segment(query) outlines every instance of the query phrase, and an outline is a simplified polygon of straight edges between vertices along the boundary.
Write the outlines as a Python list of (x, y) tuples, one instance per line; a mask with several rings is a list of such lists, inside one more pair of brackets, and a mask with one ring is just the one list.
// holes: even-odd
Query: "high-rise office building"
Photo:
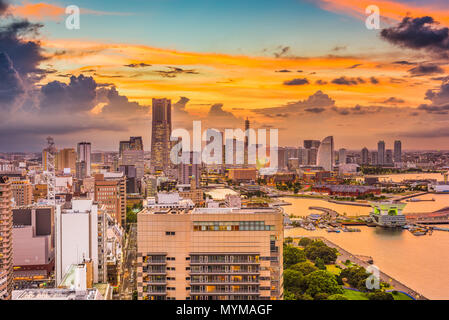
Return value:
[(393, 163), (393, 151), (391, 149), (387, 149), (385, 155), (385, 164), (390, 165), (394, 164)]
[(372, 151), (371, 154), (371, 164), (373, 165), (377, 165), (379, 164), (378, 157), (378, 152), (376, 151)]
[(75, 174), (76, 170), (76, 166), (77, 156), (75, 149), (71, 148), (67, 148), (69, 149), (63, 149), (59, 150), (57, 154), (56, 153), (55, 162), (56, 170), (61, 171), (67, 171), (67, 169), (70, 169), (71, 174)]
[(60, 284), (64, 276), (73, 264), (79, 264), (85, 261), (91, 261), (93, 265), (93, 281), (97, 284), (99, 280), (98, 273), (99, 261), (98, 256), (105, 253), (98, 253), (98, 244), (100, 235), (103, 237), (105, 233), (104, 224), (100, 224), (98, 218), (98, 205), (93, 203), (93, 200), (87, 199), (78, 199), (71, 202), (71, 208), (63, 208), (60, 206), (56, 206), (55, 231), (55, 269), (56, 285)]
[(13, 196), (15, 206), (27, 206), (32, 204), (33, 202), (33, 185), (27, 180), (21, 180), (17, 181), (11, 181), (11, 188)]
[(10, 300), (13, 287), (13, 239), (12, 235), (13, 225), (12, 202), (12, 196), (11, 185), (7, 177), (0, 177), (0, 255), (0, 300)]
[(318, 149), (321, 143), (319, 140), (304, 140), (304, 148), (309, 149), (313, 148)]
[(143, 300), (259, 300), (282, 299), (283, 295), (282, 277), (283, 271), (283, 216), (281, 211), (275, 208), (253, 209), (223, 208), (197, 208), (192, 211), (174, 211), (170, 209), (146, 209), (138, 214), (137, 233), (137, 283), (138, 299)]
[(400, 140), (396, 140), (394, 143), (394, 161), (395, 163), (399, 163), (402, 162), (402, 144)]
[(190, 184), (192, 179), (194, 179), (197, 186), (201, 185), (200, 184), (201, 172), (200, 164), (201, 158), (201, 154), (197, 152), (183, 152), (182, 154), (183, 162), (178, 165), (178, 176), (177, 176), (179, 184)]
[[(244, 168), (246, 168), (248, 167), (249, 159), (249, 138), (250, 122), (248, 118), (245, 121), (245, 131), (244, 150)], [(257, 158), (257, 153), (256, 156)]]
[(171, 166), (170, 158), (171, 144), (170, 138), (172, 129), (171, 108), (171, 100), (163, 98), (165, 99), (153, 99), (152, 104), (152, 129), (151, 152), (151, 166), (153, 171), (161, 171), (169, 169)]
[(317, 161), (317, 165), (321, 167), (325, 170), (327, 171), (331, 171), (333, 170), (334, 160), (334, 141), (332, 136), (328, 136), (322, 141), (318, 150)]
[(365, 165), (369, 164), (369, 151), (366, 147), (362, 149), (361, 154), (361, 162), (364, 166)]
[(383, 141), (379, 141), (378, 144), (378, 155), (377, 164), (380, 165), (386, 164), (385, 163), (385, 142)]
[(342, 149), (339, 149), (338, 155), (339, 159), (339, 163), (340, 165), (342, 164), (346, 164), (347, 162), (347, 150), (344, 148), (340, 148)]
[[(89, 142), (79, 142), (77, 146), (77, 155), (78, 153), (77, 163), (83, 164), (82, 167), (85, 168), (85, 176), (81, 176), (80, 179), (91, 176), (91, 143)], [(78, 166), (77, 169), (78, 171)]]
[(136, 171), (136, 178), (139, 182), (142, 179), (145, 173), (144, 152), (143, 150), (134, 150), (130, 149), (128, 150), (124, 150), (122, 154), (122, 156), (119, 162), (119, 166), (134, 166)]
[(100, 205), (104, 205), (107, 213), (120, 225), (125, 226), (126, 222), (126, 192), (127, 194), (126, 185), (126, 176), (121, 172), (117, 173), (108, 173), (95, 175), (95, 193), (94, 200)]

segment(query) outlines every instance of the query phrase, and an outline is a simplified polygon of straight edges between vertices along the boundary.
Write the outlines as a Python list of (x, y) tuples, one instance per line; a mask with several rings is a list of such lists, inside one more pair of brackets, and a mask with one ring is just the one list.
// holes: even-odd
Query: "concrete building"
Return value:
[(171, 209), (159, 210), (144, 210), (138, 214), (138, 225), (137, 280), (138, 300), (266, 300), (283, 298), (283, 285), (282, 281), (283, 267), (283, 215), (280, 209), (197, 208), (192, 211), (175, 211)]
[(397, 163), (401, 163), (402, 161), (402, 144), (400, 140), (396, 140), (394, 143), (394, 162)]
[(68, 271), (71, 265), (83, 263), (85, 260), (92, 261), (93, 267), (93, 276), (94, 282), (98, 282), (99, 252), (98, 253), (99, 243), (98, 205), (94, 204), (93, 200), (85, 199), (77, 199), (72, 201), (68, 207), (57, 206), (56, 210), (55, 221), (55, 275), (56, 285), (60, 284), (64, 276)]
[(347, 150), (345, 148), (341, 148), (340, 150), (339, 148), (338, 159), (340, 165), (348, 163), (347, 162)]
[(366, 147), (362, 149), (361, 154), (361, 164), (365, 165), (369, 164), (369, 151)]
[(178, 171), (177, 176), (179, 184), (189, 184), (193, 178), (197, 186), (201, 185), (200, 184), (201, 172), (201, 154), (197, 152), (182, 152), (182, 162), (178, 166)]
[(156, 195), (157, 191), (157, 178), (154, 176), (149, 175), (145, 175), (142, 179), (142, 195), (145, 197), (153, 197)]
[(378, 151), (377, 164), (380, 165), (384, 165), (386, 160), (385, 157), (386, 157), (385, 152), (385, 142), (383, 141), (379, 141), (378, 144)]
[(245, 182), (256, 181), (257, 177), (257, 169), (253, 168), (236, 168), (232, 169), (229, 169), (229, 171), (228, 178), (234, 182)]
[(331, 171), (333, 170), (334, 162), (334, 141), (332, 136), (328, 136), (330, 137), (327, 137), (322, 141), (318, 150), (317, 161), (317, 166), (319, 166), (323, 168), (323, 169), (327, 171)]
[(171, 144), (170, 137), (172, 129), (171, 106), (171, 100), (163, 98), (165, 99), (153, 99), (152, 104), (152, 129), (151, 152), (151, 166), (153, 171), (161, 171), (169, 169), (171, 167), (170, 156)]
[[(91, 176), (91, 143), (89, 142), (80, 142), (77, 146), (77, 154), (78, 156), (77, 161), (78, 165), (76, 169), (80, 179)], [(83, 169), (85, 170), (81, 173), (78, 173), (79, 168), (80, 170)]]
[(68, 148), (66, 149), (59, 150), (55, 157), (55, 162), (56, 170), (58, 171), (65, 172), (69, 171), (65, 169), (70, 169), (70, 173), (74, 175), (76, 174), (76, 168), (77, 154), (74, 148)]
[(24, 279), (31, 281), (37, 278), (48, 279), (54, 269), (54, 207), (48, 206), (31, 206), (27, 207), (13, 208), (13, 245), (14, 253), (13, 257), (14, 273), (14, 277)]
[(11, 181), (11, 186), (13, 197), (15, 207), (16, 206), (24, 206), (31, 205), (33, 202), (33, 187), (29, 180), (21, 180), (19, 181)]
[(126, 224), (126, 178), (122, 172), (114, 174), (106, 173), (95, 175), (95, 194), (94, 198), (97, 203), (106, 207), (106, 211), (120, 224), (123, 226)]
[(11, 184), (7, 177), (0, 177), (0, 300), (9, 300), (11, 296), (13, 284), (13, 242), (12, 231), (13, 227), (12, 204), (12, 197)]

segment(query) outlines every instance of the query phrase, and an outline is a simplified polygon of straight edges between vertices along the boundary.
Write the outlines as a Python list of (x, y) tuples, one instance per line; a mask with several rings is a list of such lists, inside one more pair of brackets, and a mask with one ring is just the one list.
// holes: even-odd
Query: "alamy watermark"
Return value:
[(66, 19), (66, 28), (69, 30), (79, 30), (80, 28), (80, 9), (78, 6), (74, 5), (69, 5), (71, 6), (66, 7), (66, 11), (65, 11), (68, 16)]
[[(202, 132), (201, 121), (193, 121), (193, 138), (191, 141), (191, 135), (189, 131), (185, 129), (176, 129), (171, 132), (171, 141), (178, 142), (171, 150), (170, 154), (170, 158), (173, 164), (199, 164), (203, 163), (207, 165), (246, 165), (255, 166), (259, 171), (261, 175), (272, 175), (276, 173), (278, 169), (278, 129), (258, 129), (257, 134), (255, 129), (249, 129), (245, 131), (241, 129), (225, 129), (224, 133), (216, 129), (208, 129)], [(269, 147), (267, 147), (267, 134), (269, 137)], [(193, 148), (190, 144), (193, 139)]]
[(378, 267), (374, 265), (371, 265), (366, 268), (366, 271), (371, 274), (366, 280), (365, 285), (366, 283), (366, 288), (369, 290), (380, 289), (380, 271)]
[(379, 30), (380, 28), (380, 10), (378, 6), (374, 5), (370, 5), (366, 7), (365, 12), (368, 16), (365, 21), (366, 28), (369, 30)]

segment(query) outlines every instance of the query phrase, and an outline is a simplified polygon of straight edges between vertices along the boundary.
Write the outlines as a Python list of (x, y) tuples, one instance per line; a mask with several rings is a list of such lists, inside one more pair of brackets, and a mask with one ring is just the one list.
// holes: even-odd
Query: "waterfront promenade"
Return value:
[[(330, 247), (337, 249), (340, 254), (337, 259), (337, 263), (340, 267), (345, 268), (344, 261), (348, 260), (355, 264), (359, 265), (365, 268), (371, 265), (365, 261), (359, 258), (354, 254), (351, 253), (332, 242), (323, 237), (307, 237), (311, 239), (320, 240)], [(387, 283), (391, 285), (395, 290), (404, 292), (412, 297), (417, 300), (428, 300), (426, 297), (395, 279), (383, 272), (379, 270), (380, 280)], [(293, 239), (298, 240), (303, 237), (293, 237)]]

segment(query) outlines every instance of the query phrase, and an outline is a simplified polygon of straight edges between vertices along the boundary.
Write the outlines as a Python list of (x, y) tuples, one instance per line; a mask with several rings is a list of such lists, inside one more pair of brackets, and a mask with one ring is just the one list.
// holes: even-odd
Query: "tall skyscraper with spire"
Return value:
[(164, 171), (171, 167), (170, 158), (171, 145), (170, 138), (172, 129), (171, 108), (171, 100), (163, 98), (164, 99), (153, 99), (152, 104), (152, 124), (151, 157), (151, 167), (153, 171)]

